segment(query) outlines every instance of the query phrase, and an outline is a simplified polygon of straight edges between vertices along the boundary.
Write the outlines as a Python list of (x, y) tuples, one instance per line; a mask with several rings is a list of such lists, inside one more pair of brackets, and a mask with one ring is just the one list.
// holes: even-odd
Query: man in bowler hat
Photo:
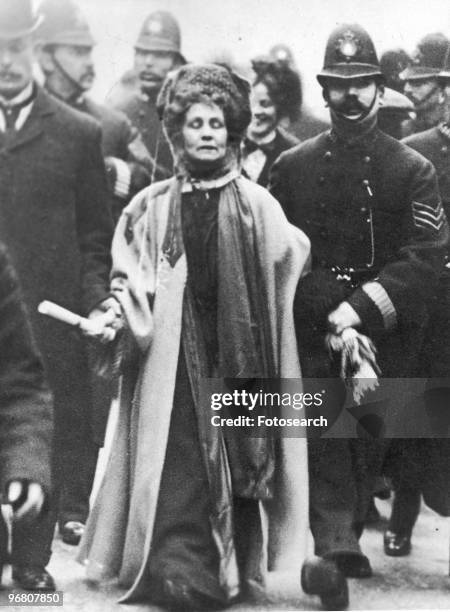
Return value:
[(72, 484), (82, 466), (73, 463), (72, 458), (84, 441), (84, 426), (92, 409), (92, 401), (85, 349), (82, 339), (70, 329), (38, 315), (37, 306), (43, 299), (50, 299), (73, 311), (92, 316), (107, 308), (112, 220), (109, 209), (105, 169), (101, 149), (101, 131), (97, 122), (51, 97), (34, 82), (32, 72), (35, 55), (34, 35), (40, 20), (33, 12), (31, 0), (0, 0), (0, 238), (7, 245), (21, 282), (34, 333), (43, 358), (54, 399), (54, 474), (55, 494), (49, 510), (38, 526), (14, 525), (12, 545), (13, 577), (17, 584), (28, 590), (53, 590), (55, 586), (52, 576), (45, 569), (50, 557), (58, 499)]

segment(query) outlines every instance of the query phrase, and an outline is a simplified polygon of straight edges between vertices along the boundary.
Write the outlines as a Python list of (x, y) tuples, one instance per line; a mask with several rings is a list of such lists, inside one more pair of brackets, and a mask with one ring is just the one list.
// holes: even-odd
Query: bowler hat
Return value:
[(36, 30), (43, 18), (37, 15), (33, 9), (31, 0), (0, 0), (0, 39), (5, 39), (9, 40), (19, 38), (30, 34)]

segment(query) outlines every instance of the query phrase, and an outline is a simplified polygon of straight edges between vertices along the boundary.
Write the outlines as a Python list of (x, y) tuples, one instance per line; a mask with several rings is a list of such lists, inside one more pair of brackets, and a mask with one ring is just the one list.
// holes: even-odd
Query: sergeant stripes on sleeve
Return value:
[(425, 204), (419, 202), (413, 201), (412, 206), (413, 218), (415, 226), (426, 229), (430, 227), (438, 231), (441, 229), (444, 223), (445, 219), (444, 211), (441, 202), (439, 201), (436, 207)]

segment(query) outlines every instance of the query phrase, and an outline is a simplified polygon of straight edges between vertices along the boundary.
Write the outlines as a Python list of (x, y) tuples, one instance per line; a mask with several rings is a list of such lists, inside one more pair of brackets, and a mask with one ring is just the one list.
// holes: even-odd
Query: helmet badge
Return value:
[(163, 27), (160, 21), (153, 20), (155, 21), (149, 21), (147, 29), (148, 33), (155, 35), (161, 34)]
[(361, 45), (360, 41), (351, 30), (347, 30), (336, 42), (336, 47), (338, 54), (344, 58), (346, 62), (350, 62), (361, 49)]

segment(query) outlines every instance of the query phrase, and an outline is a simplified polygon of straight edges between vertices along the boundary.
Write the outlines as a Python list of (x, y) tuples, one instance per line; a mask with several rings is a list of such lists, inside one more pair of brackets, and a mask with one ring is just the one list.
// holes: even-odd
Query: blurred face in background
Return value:
[(60, 69), (62, 76), (67, 78), (74, 83), (76, 83), (81, 91), (87, 91), (92, 87), (95, 77), (94, 65), (92, 55), (92, 47), (88, 46), (68, 45), (56, 45), (53, 52), (54, 62), (56, 65), (56, 69)]
[(213, 103), (208, 104), (202, 102), (191, 105), (186, 113), (182, 129), (182, 133), (185, 155), (192, 163), (196, 163), (202, 166), (215, 165), (225, 158), (228, 138), (228, 134), (223, 111), (220, 107)]
[(413, 103), (416, 109), (427, 108), (429, 105), (438, 104), (440, 91), (436, 79), (413, 79), (405, 82), (404, 89), (405, 94)]
[(136, 48), (134, 66), (135, 70), (139, 77), (142, 91), (150, 95), (156, 96), (158, 93), (169, 71), (176, 67), (177, 63), (177, 58), (176, 54), (170, 51), (148, 51)]
[(16, 97), (32, 80), (33, 76), (34, 45), (30, 36), (9, 40), (0, 39), (0, 95), (6, 99), (10, 99)]
[(277, 109), (274, 102), (269, 93), (267, 86), (264, 83), (260, 82), (253, 85), (250, 97), (250, 101), (252, 116), (251, 122), (248, 129), (248, 135), (250, 139), (255, 140), (262, 139), (274, 131), (277, 126), (278, 120), (278, 116)]

